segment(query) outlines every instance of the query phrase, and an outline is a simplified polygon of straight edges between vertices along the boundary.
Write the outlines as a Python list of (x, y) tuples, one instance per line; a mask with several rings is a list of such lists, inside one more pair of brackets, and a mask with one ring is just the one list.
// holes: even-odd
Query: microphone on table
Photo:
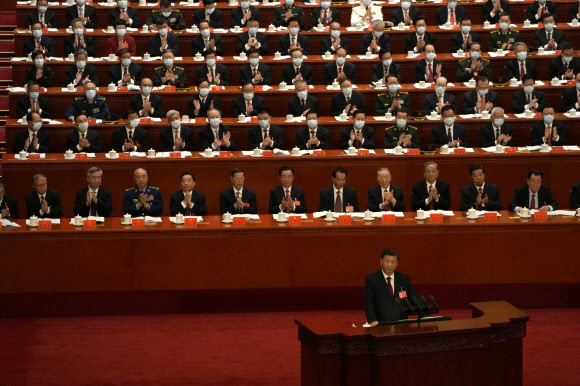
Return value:
[(409, 310), (410, 310), (410, 314), (413, 315), (417, 314), (418, 309), (415, 309), (415, 308), (408, 297), (405, 297), (403, 300), (403, 301), (406, 305)]
[(402, 301), (397, 297), (395, 297), (394, 300), (396, 304), (400, 307), (404, 314), (408, 314), (407, 315), (411, 313), (410, 309), (406, 306), (404, 302), (400, 302)]
[(433, 313), (439, 313), (440, 309), (433, 295), (430, 295), (428, 296), (431, 301), (433, 304), (435, 308), (435, 312)]

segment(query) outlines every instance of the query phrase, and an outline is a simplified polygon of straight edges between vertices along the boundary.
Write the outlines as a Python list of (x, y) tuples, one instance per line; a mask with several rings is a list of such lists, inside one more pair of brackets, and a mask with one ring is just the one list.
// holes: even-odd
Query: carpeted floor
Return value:
[[(259, 385), (292, 386), (299, 385), (300, 368), (299, 345), (294, 319), (311, 313), (302, 312), (294, 313), (282, 313), (200, 314), (57, 318), (0, 319), (0, 385), (7, 385), (212, 385)], [(579, 330), (580, 309), (554, 310), (529, 310), (528, 336), (524, 341), (524, 385), (577, 385), (580, 378), (580, 334)], [(337, 317), (359, 323), (364, 322), (364, 313), (341, 311), (331, 313)], [(469, 310), (450, 310), (441, 313), (457, 318), (470, 318)]]

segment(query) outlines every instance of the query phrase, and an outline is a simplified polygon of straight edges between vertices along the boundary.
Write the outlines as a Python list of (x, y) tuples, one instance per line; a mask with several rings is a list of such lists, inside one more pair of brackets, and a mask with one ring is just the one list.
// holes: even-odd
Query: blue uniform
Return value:
[(92, 103), (88, 102), (85, 95), (77, 96), (69, 108), (65, 116), (65, 119), (69, 120), (73, 117), (75, 117), (80, 114), (86, 114), (88, 118), (103, 119), (110, 115), (109, 109), (106, 103), (106, 98), (100, 95), (96, 95)]
[(163, 206), (163, 201), (160, 190), (159, 188), (147, 185), (143, 192), (147, 195), (147, 203), (149, 207), (147, 210), (142, 207), (138, 208), (139, 197), (141, 192), (137, 186), (126, 189), (124, 196), (124, 200), (123, 205), (124, 213), (129, 214), (133, 217), (148, 216), (159, 216), (162, 214)]

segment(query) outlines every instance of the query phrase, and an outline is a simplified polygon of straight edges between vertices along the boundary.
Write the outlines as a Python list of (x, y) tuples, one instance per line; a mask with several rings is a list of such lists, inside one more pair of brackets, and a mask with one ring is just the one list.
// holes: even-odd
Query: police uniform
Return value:
[(160, 86), (164, 84), (168, 84), (170, 83), (175, 84), (178, 82), (183, 82), (187, 83), (185, 69), (182, 67), (178, 67), (174, 65), (172, 68), (174, 78), (173, 82), (167, 81), (169, 82), (164, 83), (163, 80), (167, 72), (166, 66), (162, 66), (155, 69), (154, 73), (153, 86)]
[(160, 9), (154, 9), (149, 16), (148, 20), (146, 21), (146, 25), (151, 26), (157, 24), (157, 20), (161, 18), (166, 18), (169, 22), (169, 26), (177, 25), (181, 25), (185, 27), (186, 24), (183, 18), (179, 9), (172, 9), (171, 13), (172, 14), (168, 17), (163, 16)]
[(109, 109), (106, 103), (106, 98), (100, 95), (96, 95), (92, 103), (89, 103), (85, 95), (75, 97), (75, 98), (64, 117), (68, 120), (82, 113), (83, 114), (87, 115), (88, 118), (103, 119), (110, 115)]
[(375, 110), (377, 115), (384, 115), (388, 111), (392, 113), (396, 113), (397, 109), (391, 110), (390, 107), (394, 100), (399, 99), (399, 110), (409, 113), (411, 112), (411, 107), (410, 98), (408, 92), (398, 90), (392, 97), (389, 93), (381, 93), (377, 95)]
[(404, 133), (406, 138), (410, 138), (411, 142), (408, 148), (418, 148), (420, 145), (418, 133), (418, 128), (414, 127), (407, 124), (403, 130), (399, 129), (396, 125), (389, 127), (385, 129), (384, 148), (388, 148), (390, 149), (395, 148), (398, 144), (400, 135)]
[[(288, 25), (286, 21), (285, 14), (290, 8), (284, 5), (282, 6), (277, 6), (274, 11), (273, 24), (277, 27), (283, 26), (287, 27)], [(292, 12), (292, 15), (298, 18), (299, 24), (300, 26), (304, 26), (305, 22), (305, 17), (304, 12), (302, 6), (298, 6), (293, 4), (291, 8)]]
[(478, 62), (483, 63), (482, 70), (475, 70), (470, 74), (469, 70), (472, 64), (472, 58), (468, 58), (459, 61), (458, 63), (456, 79), (460, 82), (464, 82), (468, 81), (473, 78), (477, 78), (479, 76), (485, 76), (489, 79), (492, 79), (491, 66), (490, 61), (480, 58), (479, 57)]
[(510, 29), (508, 27), (508, 31), (505, 34), (501, 32), (501, 29), (496, 30), (491, 32), (489, 36), (489, 40), (488, 47), (489, 51), (496, 52), (497, 48), (501, 48), (504, 43), (512, 44), (510, 50), (513, 50), (513, 46), (515, 42), (520, 42), (520, 34), (518, 30)]
[(133, 217), (148, 216), (160, 216), (163, 209), (163, 201), (160, 190), (159, 188), (147, 185), (143, 192), (147, 195), (147, 203), (149, 206), (148, 210), (142, 207), (137, 208), (137, 206), (141, 192), (137, 186), (126, 189), (124, 195), (123, 208), (125, 213), (129, 214)]

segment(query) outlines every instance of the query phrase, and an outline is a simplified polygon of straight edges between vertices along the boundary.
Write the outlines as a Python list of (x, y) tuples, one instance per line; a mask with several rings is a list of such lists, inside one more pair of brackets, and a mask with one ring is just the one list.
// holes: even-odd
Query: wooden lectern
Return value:
[(324, 316), (308, 318), (301, 321), (296, 320), (301, 344), (301, 386), (335, 386), (394, 385), (398, 386), (417, 385), (478, 385), (485, 386), (522, 385), (522, 339), (526, 334), (528, 315), (505, 301), (471, 303), (473, 319), (469, 319), (400, 324), (367, 328)]

